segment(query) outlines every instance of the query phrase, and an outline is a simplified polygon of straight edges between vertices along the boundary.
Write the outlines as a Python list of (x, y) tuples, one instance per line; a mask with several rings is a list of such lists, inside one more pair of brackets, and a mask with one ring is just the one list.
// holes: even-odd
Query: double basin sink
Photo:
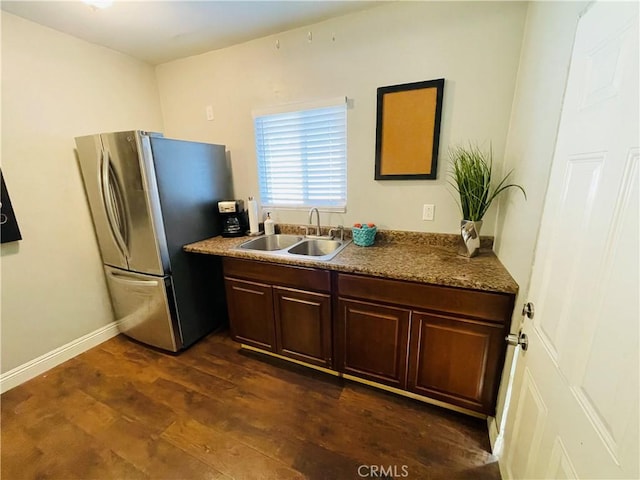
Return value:
[(297, 235), (277, 234), (258, 237), (243, 243), (237, 247), (240, 250), (260, 252), (280, 256), (288, 256), (292, 258), (305, 258), (324, 261), (330, 260), (334, 257), (352, 241), (350, 240), (340, 240), (328, 238), (309, 238)]

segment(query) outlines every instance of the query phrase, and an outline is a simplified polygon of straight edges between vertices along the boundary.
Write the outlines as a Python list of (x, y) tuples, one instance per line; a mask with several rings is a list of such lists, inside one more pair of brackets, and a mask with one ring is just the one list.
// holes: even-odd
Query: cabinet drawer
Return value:
[(431, 285), (346, 274), (338, 274), (338, 292), (341, 297), (346, 296), (400, 305), (418, 309), (451, 313), (493, 322), (506, 323), (510, 322), (514, 299), (514, 295), (475, 291), (458, 288)]
[(232, 258), (223, 258), (223, 265), (224, 275), (227, 277), (233, 277), (259, 281), (278, 285), (322, 292), (331, 292), (331, 287), (330, 272), (311, 268), (273, 264), (260, 261), (245, 260)]

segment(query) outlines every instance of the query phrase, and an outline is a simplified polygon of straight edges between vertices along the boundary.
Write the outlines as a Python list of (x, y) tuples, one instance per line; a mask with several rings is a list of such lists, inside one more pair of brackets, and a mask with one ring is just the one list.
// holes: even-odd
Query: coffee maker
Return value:
[(222, 221), (222, 237), (238, 237), (244, 235), (248, 228), (248, 218), (246, 210), (244, 208), (244, 200), (231, 200), (229, 201), (222, 201), (218, 202), (218, 208)]

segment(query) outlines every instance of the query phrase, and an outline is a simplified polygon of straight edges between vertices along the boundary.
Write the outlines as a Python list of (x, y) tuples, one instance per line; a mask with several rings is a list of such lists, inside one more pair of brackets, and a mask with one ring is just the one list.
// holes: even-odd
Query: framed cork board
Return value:
[(399, 180), (436, 179), (444, 82), (444, 78), (426, 81), (377, 88), (377, 118), (376, 141), (375, 180)]

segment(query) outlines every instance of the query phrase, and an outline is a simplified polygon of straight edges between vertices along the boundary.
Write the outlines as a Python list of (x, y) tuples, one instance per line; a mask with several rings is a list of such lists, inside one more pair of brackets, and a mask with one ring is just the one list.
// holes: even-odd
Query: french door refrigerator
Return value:
[(170, 139), (157, 134), (140, 131), (129, 131), (76, 137), (77, 154), (102, 258), (113, 309), (121, 332), (138, 341), (167, 351), (176, 352), (187, 347), (226, 321), (226, 311), (220, 261), (214, 257), (189, 254), (183, 251), (182, 245), (221, 234), (221, 223), (216, 207), (218, 201), (232, 198), (230, 171), (227, 163), (224, 146)]

